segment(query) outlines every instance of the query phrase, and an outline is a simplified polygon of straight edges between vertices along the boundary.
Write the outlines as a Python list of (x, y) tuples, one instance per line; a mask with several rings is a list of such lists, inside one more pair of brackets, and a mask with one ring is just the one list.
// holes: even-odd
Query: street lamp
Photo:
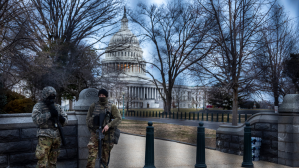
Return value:
[(122, 119), (125, 119), (124, 112), (124, 98), (125, 92), (123, 92), (123, 114)]

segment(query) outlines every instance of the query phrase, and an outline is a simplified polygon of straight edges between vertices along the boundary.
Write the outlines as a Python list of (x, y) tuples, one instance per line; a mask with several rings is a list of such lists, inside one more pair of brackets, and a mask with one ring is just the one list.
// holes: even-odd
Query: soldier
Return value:
[(60, 105), (54, 103), (56, 95), (56, 90), (52, 87), (48, 86), (43, 89), (42, 94), (42, 101), (38, 102), (33, 108), (32, 115), (33, 122), (39, 127), (38, 132), (37, 130), (38, 143), (36, 147), (35, 155), (38, 160), (36, 168), (56, 168), (57, 158), (60, 152), (59, 148), (61, 144), (61, 136), (57, 127), (57, 123), (55, 122), (59, 122), (62, 126), (66, 125), (68, 121), (67, 114), (61, 109)]
[[(108, 102), (108, 93), (105, 89), (101, 89), (98, 93), (99, 98), (99, 102), (96, 102), (92, 104), (89, 108), (86, 119), (87, 125), (91, 135), (89, 142), (87, 146), (89, 150), (89, 153), (88, 160), (86, 168), (93, 168), (95, 167), (95, 163), (98, 151), (98, 137), (96, 131), (97, 127), (94, 126), (93, 122), (94, 118), (100, 116), (97, 114), (102, 113), (106, 113), (106, 116), (104, 121), (103, 126), (106, 126), (103, 129), (103, 133), (105, 136), (102, 142), (102, 151), (101, 164), (101, 168), (108, 168), (108, 166), (110, 158), (110, 153), (112, 149), (114, 144), (116, 143), (115, 141), (116, 137), (114, 137), (114, 134), (117, 129), (116, 127), (121, 123), (121, 116), (116, 107), (116, 106)], [(113, 121), (110, 119), (114, 119)]]

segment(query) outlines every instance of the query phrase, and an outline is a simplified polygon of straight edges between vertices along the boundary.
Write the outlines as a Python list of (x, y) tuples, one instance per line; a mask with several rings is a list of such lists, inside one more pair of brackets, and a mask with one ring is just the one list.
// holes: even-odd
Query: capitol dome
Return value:
[(121, 20), (121, 27), (119, 31), (113, 35), (105, 52), (105, 57), (102, 62), (104, 68), (107, 75), (111, 73), (117, 72), (121, 72), (127, 76), (133, 76), (138, 77), (147, 78), (144, 71), (146, 66), (145, 65), (143, 57), (143, 52), (139, 45), (139, 42), (136, 36), (129, 30), (128, 25), (128, 20), (126, 16), (126, 10), (124, 7), (124, 14)]

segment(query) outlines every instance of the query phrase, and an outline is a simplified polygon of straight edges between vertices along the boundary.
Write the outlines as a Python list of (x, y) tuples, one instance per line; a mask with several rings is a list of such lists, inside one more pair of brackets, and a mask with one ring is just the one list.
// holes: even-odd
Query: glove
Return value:
[(64, 117), (60, 115), (59, 117), (59, 121), (62, 125), (65, 121), (65, 118)]
[(51, 117), (52, 118), (57, 118), (58, 116), (58, 112), (55, 107), (54, 104), (51, 104), (49, 108), (50, 109)]

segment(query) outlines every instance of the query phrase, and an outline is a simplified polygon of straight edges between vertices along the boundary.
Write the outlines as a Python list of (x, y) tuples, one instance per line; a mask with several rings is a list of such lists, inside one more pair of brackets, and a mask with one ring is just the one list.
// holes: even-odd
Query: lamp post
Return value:
[(124, 112), (124, 95), (125, 93), (123, 91), (123, 114), (122, 119), (125, 119)]

